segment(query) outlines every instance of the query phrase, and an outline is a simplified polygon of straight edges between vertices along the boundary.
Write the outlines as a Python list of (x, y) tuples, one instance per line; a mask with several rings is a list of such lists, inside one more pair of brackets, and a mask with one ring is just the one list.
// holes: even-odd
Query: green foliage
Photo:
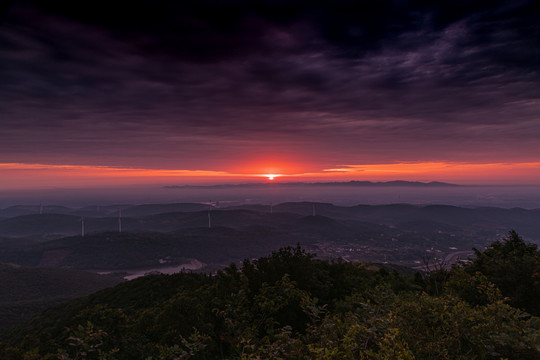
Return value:
[(144, 360), (183, 360), (192, 359), (206, 347), (205, 343), (208, 341), (208, 337), (202, 335), (197, 331), (195, 330), (188, 339), (181, 337), (179, 338), (181, 345), (176, 344), (171, 346), (167, 345), (156, 344), (156, 348), (158, 349), (158, 355), (154, 356), (149, 356)]
[(500, 294), (487, 275), (462, 269), (452, 270), (444, 292), (438, 295), (425, 293), (411, 278), (393, 272), (368, 270), (365, 265), (317, 260), (300, 248), (289, 247), (257, 260), (245, 261), (242, 268), (232, 265), (213, 276), (187, 274), (150, 276), (128, 282), (53, 309), (1, 337), (0, 350), (4, 359), (106, 359), (129, 360), (222, 359), (260, 360), (265, 359), (404, 359), (538, 359), (540, 355), (540, 320), (503, 302)]
[(441, 295), (450, 275), (449, 271), (443, 268), (441, 268), (431, 271), (430, 271), (423, 276), (417, 276), (415, 280), (417, 284), (421, 286), (424, 291), (431, 295), (437, 296)]
[(483, 252), (476, 250), (476, 257), (469, 266), (465, 266), (465, 270), (470, 274), (481, 273), (491, 282), (499, 288), (503, 296), (508, 297), (511, 305), (536, 315), (540, 315), (540, 252), (535, 244), (528, 244), (513, 230), (501, 241), (497, 241), (493, 243)]
[(92, 359), (101, 360), (115, 360), (114, 354), (119, 350), (115, 348), (104, 350), (104, 342), (108, 335), (106, 332), (100, 329), (96, 329), (92, 323), (88, 321), (85, 326), (79, 324), (76, 329), (69, 330), (70, 334), (66, 341), (68, 346), (68, 350), (59, 349), (58, 354), (58, 359), (63, 360), (88, 360)]
[(467, 272), (464, 268), (456, 267), (451, 272), (451, 276), (446, 285), (446, 291), (459, 297), (472, 305), (487, 305), (503, 299), (500, 289), (495, 284), (491, 283), (485, 275), (478, 271), (471, 273)]
[(70, 299), (87, 295), (104, 288), (111, 287), (119, 283), (122, 279), (71, 269), (31, 268), (8, 264), (0, 264), (0, 308), (0, 332), (35, 315), (48, 308)]
[(409, 346), (417, 359), (498, 359), (502, 357), (518, 359), (533, 358), (538, 355), (538, 330), (520, 318), (521, 314), (519, 311), (499, 302), (483, 307), (473, 307), (461, 300), (450, 296), (440, 297), (432, 297), (425, 294), (399, 298), (389, 318), (391, 327), (400, 329), (402, 338)]

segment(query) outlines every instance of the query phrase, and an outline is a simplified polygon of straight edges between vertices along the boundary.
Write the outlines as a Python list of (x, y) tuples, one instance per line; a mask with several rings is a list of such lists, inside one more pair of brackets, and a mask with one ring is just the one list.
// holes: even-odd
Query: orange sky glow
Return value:
[(341, 165), (325, 169), (305, 171), (302, 165), (295, 166), (290, 163), (272, 165), (265, 163), (258, 167), (251, 163), (242, 171), (241, 167), (231, 171), (127, 168), (98, 166), (30, 164), (18, 163), (0, 163), (1, 176), (0, 185), (4, 189), (44, 188), (59, 187), (137, 185), (155, 184), (164, 185), (179, 185), (208, 184), (274, 181), (284, 182), (293, 181), (348, 181), (352, 180), (385, 181), (400, 180), (429, 182), (434, 180), (462, 184), (534, 184), (540, 177), (540, 162), (510, 163), (468, 163), (446, 162), (418, 162), (414, 163), (396, 163), (357, 165), (353, 164)]
[[(153, 8), (132, 6), (127, 20), (124, 7), (92, 2), (67, 2), (68, 6), (40, 5), (49, 2), (15, 1), (3, 15), (0, 43), (17, 45), (0, 47), (0, 191), (16, 193), (15, 189), (100, 189), (133, 186), (159, 188), (166, 186), (236, 184), (251, 182), (293, 182), (392, 181), (445, 182), (466, 185), (540, 185), (540, 64), (538, 60), (538, 15), (528, 2), (461, 2), (457, 12), (443, 5), (426, 6), (423, 2), (370, 2), (374, 10), (366, 13), (364, 2), (352, 1), (321, 2), (271, 1), (272, 6), (253, 6), (252, 2), (209, 1), (158, 2)], [(228, 16), (215, 17), (216, 11)]]

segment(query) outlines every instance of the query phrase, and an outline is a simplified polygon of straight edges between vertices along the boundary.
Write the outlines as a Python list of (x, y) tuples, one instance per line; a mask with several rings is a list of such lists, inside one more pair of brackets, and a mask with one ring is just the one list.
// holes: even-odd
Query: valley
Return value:
[[(72, 286), (51, 286), (64, 289), (59, 293), (44, 294), (25, 282), (5, 280), (1, 286), (2, 290), (35, 295), (12, 302), (3, 300), (0, 318), (6, 317), (6, 325), (22, 320), (59, 301), (89, 293), (116, 283), (155, 273), (195, 272), (213, 274), (233, 263), (241, 267), (243, 259), (255, 259), (287, 246), (300, 246), (323, 260), (337, 260), (354, 263), (375, 263), (411, 272), (450, 267), (455, 262), (467, 260), (472, 248), (482, 249), (514, 228), (529, 242), (540, 244), (540, 210), (510, 209), (486, 207), (470, 208), (445, 205), (410, 205), (404, 204), (340, 206), (329, 203), (301, 202), (287, 202), (279, 204), (250, 204), (231, 206), (197, 203), (90, 206), (75, 208), (60, 206), (15, 206), (0, 210), (0, 262), (30, 271), (36, 280), (55, 270), (52, 283), (62, 283), (65, 276), (73, 278)], [(99, 277), (89, 284), (87, 276)], [(13, 318), (13, 312), (21, 313), (20, 317)]]

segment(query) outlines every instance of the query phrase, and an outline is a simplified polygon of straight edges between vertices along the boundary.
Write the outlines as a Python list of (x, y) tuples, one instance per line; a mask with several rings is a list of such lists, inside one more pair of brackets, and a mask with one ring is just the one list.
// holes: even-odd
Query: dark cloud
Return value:
[(14, 2), (0, 27), (0, 161), (61, 162), (168, 167), (216, 166), (228, 160), (272, 150), (282, 156), (304, 152), (326, 164), (409, 160), (443, 160), (532, 159), (540, 157), (540, 149), (536, 144), (540, 131), (540, 40), (540, 8), (536, 1), (445, 1), (436, 3), (420, 1), (227, 1), (168, 1), (136, 2), (126, 7), (98, 1), (62, 2)]

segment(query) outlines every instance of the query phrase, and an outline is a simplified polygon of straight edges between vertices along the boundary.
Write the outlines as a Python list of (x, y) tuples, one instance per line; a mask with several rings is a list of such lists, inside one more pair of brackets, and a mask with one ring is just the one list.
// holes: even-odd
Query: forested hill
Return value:
[(198, 274), (156, 275), (140, 278), (51, 309), (0, 336), (1, 359), (130, 359), (448, 359), (540, 359), (540, 353), (540, 294), (540, 254), (536, 246), (527, 244), (513, 231), (507, 237), (494, 243), (467, 265), (447, 271), (443, 269), (408, 277), (376, 267), (362, 264), (319, 260), (299, 247), (282, 249), (258, 260), (245, 260), (242, 267), (231, 265), (214, 276)]
[(99, 274), (72, 269), (60, 269), (23, 267), (18, 265), (0, 263), (0, 332), (54, 305), (79, 297), (84, 296), (105, 288), (113, 286), (122, 281), (121, 277), (98, 275)]

